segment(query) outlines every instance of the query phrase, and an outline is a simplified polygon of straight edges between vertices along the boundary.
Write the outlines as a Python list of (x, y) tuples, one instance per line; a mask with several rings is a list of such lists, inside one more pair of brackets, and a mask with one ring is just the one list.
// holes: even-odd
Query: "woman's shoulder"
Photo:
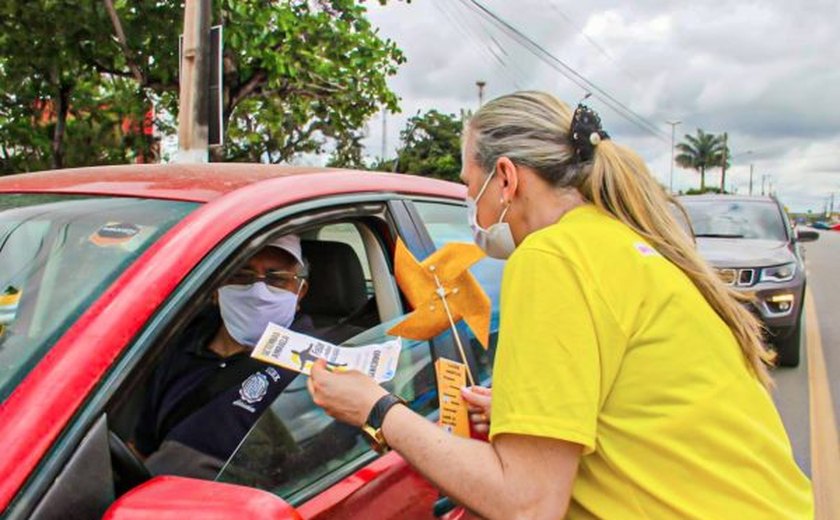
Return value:
[(613, 255), (632, 254), (635, 244), (644, 241), (626, 225), (605, 211), (592, 204), (585, 204), (568, 212), (558, 221), (529, 235), (522, 243), (518, 249), (543, 252), (573, 259), (595, 255), (602, 257), (606, 254)]

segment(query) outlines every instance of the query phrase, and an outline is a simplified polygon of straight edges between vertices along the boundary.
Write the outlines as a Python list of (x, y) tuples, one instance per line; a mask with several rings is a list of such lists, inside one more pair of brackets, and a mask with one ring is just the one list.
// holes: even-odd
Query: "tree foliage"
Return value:
[(685, 141), (677, 144), (676, 148), (679, 152), (675, 157), (676, 162), (680, 167), (697, 170), (701, 177), (700, 191), (705, 191), (705, 176), (707, 169), (714, 167), (721, 167), (725, 160), (728, 164), (730, 155), (728, 150), (725, 146), (725, 141), (723, 135), (709, 134), (698, 128), (696, 135), (685, 134)]
[[(178, 36), (183, 26), (183, 2), (171, 0), (106, 0), (87, 2), (64, 0), (5, 0), (0, 11), (0, 92), (0, 150), (3, 172), (126, 161), (138, 154), (148, 155), (153, 144), (134, 126), (154, 103), (158, 114), (177, 114)], [(366, 18), (366, 7), (352, 0), (291, 0), (280, 2), (257, 0), (216, 0), (212, 22), (224, 25), (224, 97), (223, 118), (227, 131), (225, 146), (214, 155), (217, 160), (286, 162), (303, 153), (320, 153), (328, 142), (345, 157), (361, 157), (360, 131), (366, 119), (381, 107), (396, 111), (398, 99), (387, 87), (386, 80), (405, 59), (394, 43), (379, 36)], [(163, 119), (156, 119), (156, 126), (165, 126)]]
[(107, 22), (107, 14), (95, 4), (41, 0), (18, 1), (6, 0), (0, 8), (0, 122), (0, 171), (4, 173), (91, 163), (125, 162), (125, 139), (120, 130), (125, 119), (141, 120), (144, 109), (144, 100), (135, 87), (116, 77), (103, 76), (97, 69), (98, 64), (108, 62), (109, 33), (101, 31), (102, 25)]
[(395, 171), (433, 177), (453, 181), (458, 181), (461, 168), (461, 134), (463, 127), (463, 116), (442, 113), (434, 109), (422, 114), (418, 113), (407, 121), (406, 127), (400, 133), (401, 147), (395, 160), (396, 166), (393, 161), (383, 162), (380, 167), (389, 168)]

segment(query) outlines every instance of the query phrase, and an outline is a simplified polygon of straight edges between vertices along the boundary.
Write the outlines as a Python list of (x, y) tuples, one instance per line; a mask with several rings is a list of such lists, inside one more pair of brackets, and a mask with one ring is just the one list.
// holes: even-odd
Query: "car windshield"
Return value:
[(684, 197), (681, 201), (688, 214), (696, 237), (762, 239), (780, 241), (787, 241), (787, 236), (781, 214), (776, 204), (768, 201), (718, 200), (693, 200)]
[(129, 198), (34, 194), (0, 194), (0, 401), (4, 401), (16, 386), (46, 353), (57, 340), (126, 267), (161, 235), (196, 207), (195, 203)]

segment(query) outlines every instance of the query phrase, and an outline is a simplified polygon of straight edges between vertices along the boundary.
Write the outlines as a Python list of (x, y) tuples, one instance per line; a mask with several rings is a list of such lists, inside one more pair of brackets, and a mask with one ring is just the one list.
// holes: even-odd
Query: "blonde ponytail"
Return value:
[(752, 299), (725, 285), (697, 252), (691, 240), (674, 216), (670, 208), (675, 207), (683, 211), (676, 200), (665, 192), (650, 174), (641, 158), (628, 149), (606, 139), (596, 147), (591, 172), (582, 188), (583, 195), (599, 207), (612, 214), (647, 240), (664, 256), (687, 275), (715, 311), (731, 330), (752, 370), (764, 386), (769, 388), (772, 384), (767, 368), (772, 361), (772, 355), (765, 348), (762, 341), (762, 324), (743, 304)]
[(685, 214), (679, 203), (656, 182), (641, 159), (633, 152), (607, 139), (596, 145), (592, 161), (578, 162), (569, 135), (573, 114), (569, 107), (553, 96), (544, 92), (524, 91), (494, 99), (483, 106), (466, 124), (474, 140), (476, 160), (486, 172), (491, 171), (499, 157), (505, 156), (514, 162), (532, 168), (544, 179), (556, 187), (575, 187), (588, 200), (614, 216), (650, 242), (658, 251), (687, 275), (709, 304), (732, 331), (750, 368), (765, 387), (772, 385), (767, 366), (773, 358), (763, 345), (761, 323), (743, 306), (750, 298), (726, 286), (707, 263), (698, 254), (691, 239), (673, 215), (672, 208)]

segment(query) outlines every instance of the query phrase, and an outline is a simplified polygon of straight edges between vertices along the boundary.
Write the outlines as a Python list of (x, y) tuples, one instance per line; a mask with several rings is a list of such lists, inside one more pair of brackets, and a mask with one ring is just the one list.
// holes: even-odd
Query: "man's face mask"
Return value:
[(218, 290), (220, 310), (224, 324), (229, 334), (239, 343), (251, 348), (255, 346), (269, 322), (288, 328), (293, 322), (297, 308), (298, 294), (287, 290), (268, 286), (262, 281), (247, 285), (225, 285)]
[(468, 218), (475, 242), (488, 256), (499, 259), (507, 259), (512, 253), (516, 246), (509, 225), (503, 220), (509, 206), (503, 208), (498, 221), (487, 229), (482, 228), (477, 221), (477, 205), (496, 172), (495, 168), (487, 178), (475, 200), (467, 195)]

